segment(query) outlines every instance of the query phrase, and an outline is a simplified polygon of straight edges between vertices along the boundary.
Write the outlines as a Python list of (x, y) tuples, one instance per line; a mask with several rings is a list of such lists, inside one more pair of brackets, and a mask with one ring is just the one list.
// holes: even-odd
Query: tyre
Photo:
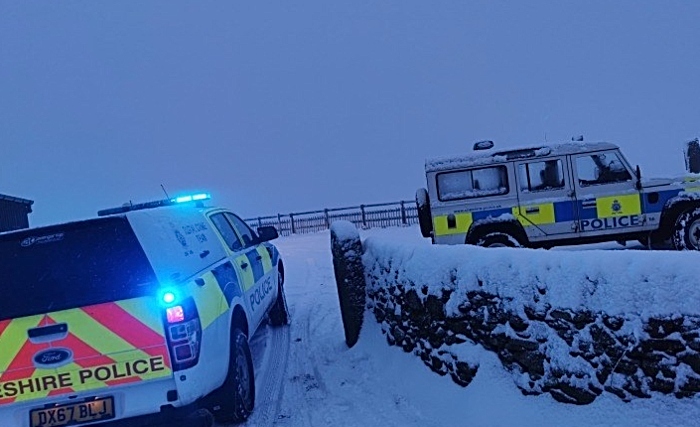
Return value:
[(416, 202), (419, 224), (422, 236), (426, 238), (431, 237), (433, 229), (432, 218), (430, 210), (430, 200), (426, 189), (421, 188), (416, 191)]
[(485, 235), (476, 240), (476, 245), (486, 247), (522, 247), (523, 245), (513, 236), (509, 234), (501, 232), (493, 232)]
[(684, 212), (677, 218), (672, 235), (672, 241), (676, 250), (700, 250), (700, 207), (695, 207)]
[(245, 421), (250, 415), (254, 407), (255, 399), (255, 385), (253, 364), (247, 336), (237, 327), (232, 334), (231, 351), (227, 377), (223, 385), (215, 393), (213, 397), (214, 402), (211, 406), (211, 411), (217, 423), (237, 423)]
[(284, 282), (284, 276), (283, 271), (281, 268), (278, 273), (278, 293), (277, 298), (272, 307), (268, 315), (270, 325), (276, 327), (290, 324), (290, 317), (286, 300), (286, 297), (283, 284)]

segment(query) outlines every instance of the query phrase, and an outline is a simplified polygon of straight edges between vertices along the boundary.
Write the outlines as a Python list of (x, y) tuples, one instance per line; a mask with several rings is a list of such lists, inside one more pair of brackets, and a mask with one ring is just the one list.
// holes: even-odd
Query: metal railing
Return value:
[(274, 216), (264, 216), (244, 219), (253, 229), (262, 226), (274, 226), (280, 235), (284, 236), (317, 232), (328, 229), (335, 220), (346, 220), (351, 222), (359, 228), (370, 228), (412, 225), (418, 223), (418, 215), (416, 206), (414, 201), (400, 201), (391, 203), (371, 204), (349, 207), (327, 209), (312, 211), (283, 214), (278, 214)]

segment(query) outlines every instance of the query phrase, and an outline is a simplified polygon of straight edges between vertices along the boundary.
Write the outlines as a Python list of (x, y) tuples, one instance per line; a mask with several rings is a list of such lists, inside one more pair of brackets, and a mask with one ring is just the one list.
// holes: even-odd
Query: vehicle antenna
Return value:
[(167, 199), (171, 199), (170, 198), (163, 184), (160, 184), (161, 187), (166, 196)]

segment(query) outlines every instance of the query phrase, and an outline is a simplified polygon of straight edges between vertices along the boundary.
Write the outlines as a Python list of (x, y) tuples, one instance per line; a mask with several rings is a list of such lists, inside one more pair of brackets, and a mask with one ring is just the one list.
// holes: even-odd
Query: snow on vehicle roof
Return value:
[(529, 146), (519, 147), (506, 150), (500, 150), (496, 148), (482, 151), (474, 151), (469, 154), (447, 157), (441, 157), (426, 160), (425, 167), (426, 172), (432, 172), (450, 170), (467, 167), (501, 163), (508, 161), (535, 157), (565, 155), (583, 153), (595, 151), (615, 149), (619, 148), (616, 144), (604, 142), (589, 143), (577, 142), (564, 143), (551, 145)]

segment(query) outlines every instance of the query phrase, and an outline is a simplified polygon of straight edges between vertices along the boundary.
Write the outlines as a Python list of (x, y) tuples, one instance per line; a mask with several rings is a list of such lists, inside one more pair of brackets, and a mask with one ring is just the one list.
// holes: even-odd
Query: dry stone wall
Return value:
[[(395, 257), (389, 244), (369, 245), (365, 242), (363, 261), (367, 291), (368, 308), (380, 324), (388, 342), (418, 356), (430, 369), (466, 388), (478, 373), (479, 363), (458, 349), (462, 343), (475, 344), (497, 355), (504, 368), (513, 374), (514, 383), (526, 395), (549, 394), (559, 402), (588, 405), (603, 393), (610, 393), (626, 401), (638, 398), (649, 398), (657, 394), (673, 395), (678, 398), (688, 398), (700, 393), (700, 316), (692, 314), (649, 315), (635, 312), (611, 314), (583, 306), (570, 307), (554, 306), (548, 292), (568, 283), (531, 283), (518, 289), (531, 289), (530, 294), (514, 296), (513, 292), (499, 292), (500, 286), (490, 286), (487, 280), (493, 276), (488, 268), (482, 271), (472, 262), (468, 267), (450, 252), (445, 253), (447, 262), (432, 262), (442, 268), (440, 275), (430, 270), (429, 260), (442, 254), (431, 254), (427, 258), (397, 245)], [(613, 286), (614, 282), (597, 277), (586, 292), (598, 292), (598, 286)], [(507, 268), (518, 269), (517, 263), (504, 259)], [(445, 271), (449, 264), (462, 265)], [(462, 250), (486, 250), (480, 248)]]

